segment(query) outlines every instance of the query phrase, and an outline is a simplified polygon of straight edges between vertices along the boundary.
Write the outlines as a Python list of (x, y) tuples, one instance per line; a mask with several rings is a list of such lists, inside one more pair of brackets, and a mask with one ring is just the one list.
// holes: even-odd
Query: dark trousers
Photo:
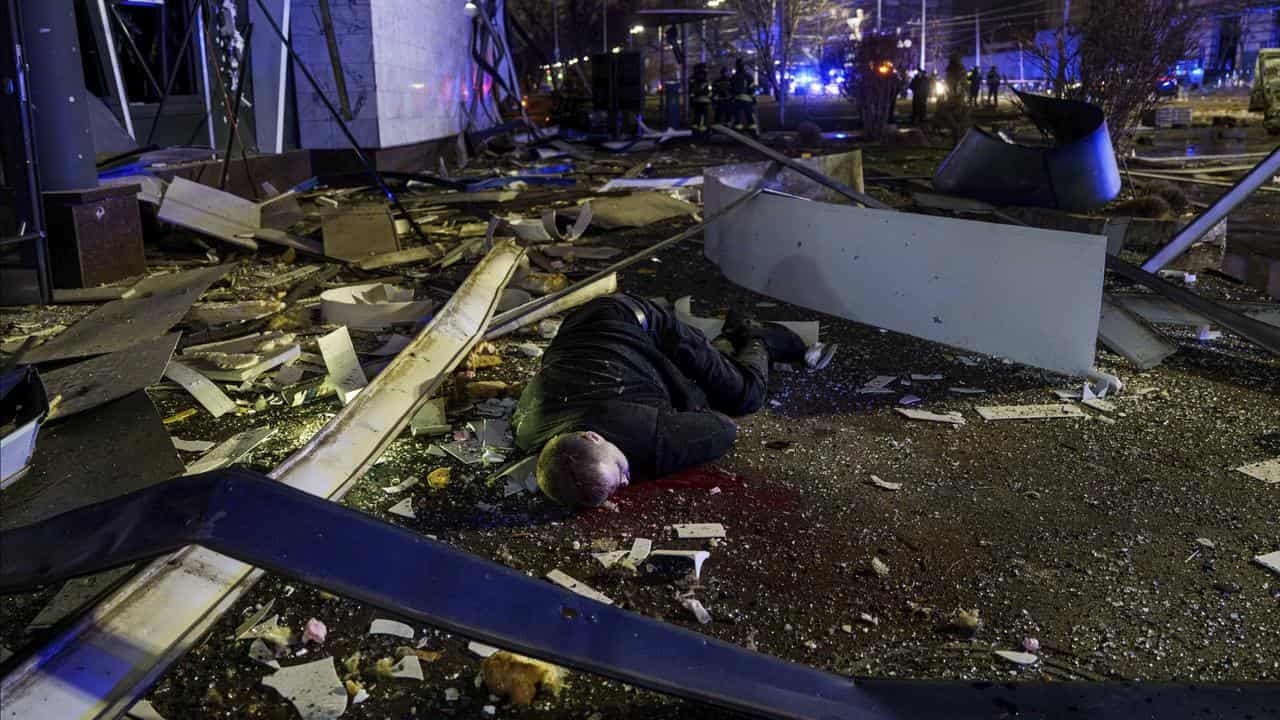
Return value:
[(644, 319), (643, 325), (657, 347), (687, 379), (698, 386), (706, 396), (711, 409), (733, 416), (750, 414), (760, 409), (767, 395), (768, 354), (746, 350), (736, 358), (730, 357), (713, 346), (701, 331), (680, 321), (674, 312), (660, 307), (643, 298), (627, 294), (618, 294), (595, 301), (616, 303), (639, 322), (641, 314)]
[(714, 101), (715, 123), (732, 126), (733, 122), (733, 103), (732, 99), (718, 99)]
[(710, 100), (702, 101), (695, 100), (690, 102), (690, 109), (692, 117), (691, 128), (697, 131), (706, 132), (709, 126), (711, 111), (711, 104)]
[(734, 99), (735, 125), (735, 129), (745, 129), (753, 132), (758, 131), (758, 124), (756, 118), (756, 105), (753, 101), (739, 100)]
[(912, 107), (912, 113), (911, 120), (913, 124), (919, 124), (927, 121), (927, 98), (923, 97), (917, 97), (913, 96)]

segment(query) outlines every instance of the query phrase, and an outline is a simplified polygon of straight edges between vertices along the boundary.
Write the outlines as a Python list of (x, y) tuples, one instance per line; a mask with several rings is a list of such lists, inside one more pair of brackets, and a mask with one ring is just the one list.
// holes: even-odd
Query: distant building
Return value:
[(1188, 61), (1197, 67), (1202, 74), (1199, 82), (1208, 85), (1224, 85), (1251, 81), (1259, 50), (1266, 48), (1280, 48), (1280, 10), (1272, 0), (1248, 3), (1253, 7), (1225, 9), (1219, 0), (1193, 0), (1208, 10), (1208, 17), (1202, 22), (1198, 33), (1197, 48)]

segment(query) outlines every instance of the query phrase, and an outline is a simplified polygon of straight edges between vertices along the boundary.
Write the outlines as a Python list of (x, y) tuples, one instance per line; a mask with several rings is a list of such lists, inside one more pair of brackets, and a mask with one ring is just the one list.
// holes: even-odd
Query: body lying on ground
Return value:
[(571, 312), (543, 356), (540, 369), (524, 390), (514, 417), (516, 445), (526, 453), (538, 452), (537, 477), (540, 489), (552, 499), (570, 506), (597, 507), (632, 480), (660, 477), (719, 458), (732, 447), (738, 429), (731, 417), (754, 413), (765, 401), (770, 361), (793, 362), (804, 357), (804, 341), (782, 325), (752, 323), (732, 313), (715, 346), (699, 330), (682, 322), (671, 312), (637, 296), (618, 294), (597, 299)]

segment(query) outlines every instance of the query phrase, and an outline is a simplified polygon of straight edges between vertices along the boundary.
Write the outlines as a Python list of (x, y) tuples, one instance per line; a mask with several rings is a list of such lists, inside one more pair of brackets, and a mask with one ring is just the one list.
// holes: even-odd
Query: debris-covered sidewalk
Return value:
[[(573, 301), (619, 289), (663, 301), (709, 332), (732, 305), (750, 308), (760, 319), (788, 321), (819, 351), (805, 364), (778, 366), (766, 409), (740, 421), (736, 449), (709, 467), (627, 488), (605, 509), (573, 514), (544, 500), (514, 448), (510, 425), (515, 403), (569, 303), (482, 331), (410, 421), (349, 484), (331, 477), (348, 506), (595, 599), (789, 660), (853, 676), (983, 679), (1277, 681), (1280, 531), (1275, 495), (1280, 476), (1280, 364), (1261, 348), (1200, 322), (1157, 322), (1172, 351), (1149, 370), (1100, 348), (1090, 382), (826, 315), (730, 283), (694, 239), (673, 245), (601, 280)], [(427, 321), (460, 295), (478, 260), (523, 245), (525, 257), (491, 309), (498, 317), (553, 294), (703, 219), (703, 169), (761, 159), (732, 144), (662, 145), (622, 153), (561, 143), (540, 144), (533, 155), (488, 152), (462, 171), (401, 178), (398, 198), (413, 220), (392, 217), (382, 196), (361, 179), (310, 184), (257, 204), (190, 183), (170, 183), (156, 213), (178, 227), (140, 281), (101, 291), (110, 302), (3, 311), (4, 351), (42, 365), (50, 422), (38, 442), (61, 456), (37, 460), (4, 494), (6, 530), (59, 510), (41, 489), (62, 485), (62, 500), (85, 504), (181, 474), (241, 464), (266, 472), (278, 468), (412, 346)], [(269, 574), (233, 606), (156, 685), (134, 717), (438, 717), (709, 717), (707, 710), (468, 641)], [(0, 617), (0, 645), (16, 650), (41, 641), (129, 573), (117, 570), (7, 599)], [(875, 178), (932, 171), (942, 154), (925, 148), (864, 147), (868, 191), (879, 203), (942, 217), (969, 213), (930, 205), (909, 185)], [(1275, 306), (1260, 293), (1210, 274), (1188, 280), (1198, 291), (1275, 322)], [(1105, 290), (1136, 314), (1158, 297), (1110, 279)], [(1018, 360), (1064, 371), (1076, 358), (1043, 353)], [(977, 260), (998, 284), (1024, 269)], [(1048, 288), (1035, 318), (1051, 324), (1057, 297)], [(831, 140), (823, 149), (780, 144), (791, 155), (849, 150)], [(718, 237), (726, 256), (751, 237)], [(885, 283), (930, 283), (931, 277), (902, 274)], [(357, 548), (376, 568), (380, 548)], [(317, 549), (358, 538), (317, 538)]]

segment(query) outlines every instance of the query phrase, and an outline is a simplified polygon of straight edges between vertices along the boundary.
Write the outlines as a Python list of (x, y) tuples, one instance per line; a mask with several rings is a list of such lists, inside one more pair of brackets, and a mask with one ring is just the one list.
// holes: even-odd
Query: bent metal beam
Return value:
[[(3, 678), (0, 685), (4, 717), (68, 720), (119, 716), (235, 602), (260, 578), (262, 571), (203, 547), (188, 547), (155, 561)], [(513, 274), (524, 251), (508, 241), (495, 247), (480, 263), (451, 300), (411, 344), (311, 440), (270, 474), (274, 480), (306, 493), (338, 501), (396, 437), (419, 408), (480, 339), (496, 307), (497, 298)]]

